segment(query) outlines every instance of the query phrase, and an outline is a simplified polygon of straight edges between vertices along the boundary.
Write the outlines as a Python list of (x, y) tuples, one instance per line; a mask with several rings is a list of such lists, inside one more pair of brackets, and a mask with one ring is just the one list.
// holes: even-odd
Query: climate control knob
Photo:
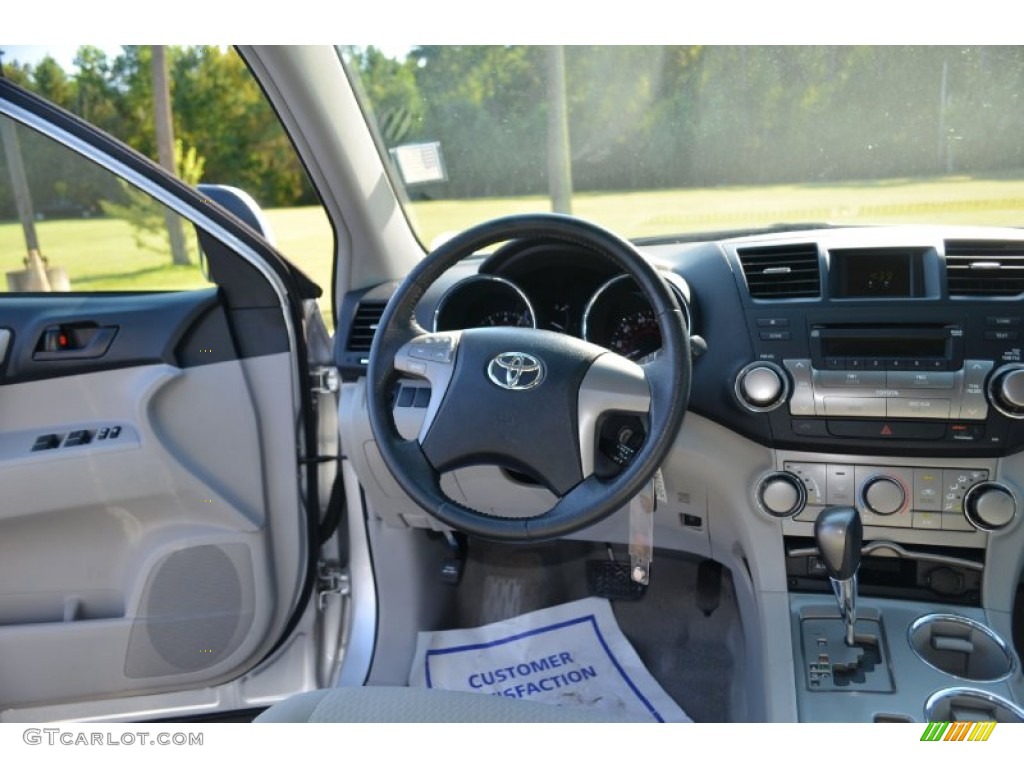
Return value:
[(996, 409), (1004, 414), (1013, 418), (1024, 418), (1024, 365), (1017, 364), (1004, 366), (996, 370), (989, 384), (988, 390), (989, 398)]
[(785, 400), (788, 393), (788, 380), (785, 373), (777, 365), (767, 362), (758, 362), (745, 366), (737, 376), (735, 390), (737, 398), (742, 405), (749, 410), (757, 412), (766, 412), (779, 407)]
[(877, 477), (868, 480), (864, 486), (862, 495), (864, 506), (870, 511), (879, 515), (890, 515), (899, 511), (903, 506), (906, 500), (906, 496), (903, 486), (897, 481), (889, 477)]
[(790, 472), (781, 471), (770, 473), (764, 477), (758, 485), (757, 494), (757, 500), (762, 509), (771, 516), (780, 518), (794, 516), (804, 509), (807, 499), (806, 489), (800, 478)]
[(994, 531), (1004, 528), (1012, 522), (1016, 514), (1016, 501), (1011, 491), (1003, 485), (993, 482), (983, 482), (972, 487), (964, 497), (964, 511), (966, 518), (978, 529), (988, 531)]

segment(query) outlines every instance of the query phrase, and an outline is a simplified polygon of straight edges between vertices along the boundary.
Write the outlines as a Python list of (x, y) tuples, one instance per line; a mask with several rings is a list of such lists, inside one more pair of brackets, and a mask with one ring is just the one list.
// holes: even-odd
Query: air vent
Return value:
[(1024, 292), (1024, 242), (1010, 241), (947, 241), (945, 245), (948, 288), (950, 296), (998, 297), (1003, 296), (1016, 296)]
[(778, 299), (820, 297), (820, 281), (818, 251), (815, 243), (739, 249), (738, 253), (746, 279), (750, 297), (762, 299)]
[(347, 350), (353, 352), (366, 352), (370, 350), (373, 338), (386, 305), (385, 301), (364, 301), (358, 306), (349, 331)]

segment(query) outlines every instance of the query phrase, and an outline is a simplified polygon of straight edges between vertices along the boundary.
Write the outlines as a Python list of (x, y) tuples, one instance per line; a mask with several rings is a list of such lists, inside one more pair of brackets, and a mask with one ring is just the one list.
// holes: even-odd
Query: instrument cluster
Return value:
[[(433, 331), (441, 331), (492, 326), (516, 326), (540, 328), (577, 336), (635, 361), (642, 361), (661, 348), (661, 336), (653, 310), (634, 280), (592, 254), (560, 250), (553, 252), (530, 249), (502, 259), (500, 252), (483, 264), (478, 273), (463, 279), (451, 286), (438, 302), (433, 319)], [(692, 333), (689, 307), (690, 291), (685, 281), (673, 272), (662, 272), (683, 309), (685, 320)]]

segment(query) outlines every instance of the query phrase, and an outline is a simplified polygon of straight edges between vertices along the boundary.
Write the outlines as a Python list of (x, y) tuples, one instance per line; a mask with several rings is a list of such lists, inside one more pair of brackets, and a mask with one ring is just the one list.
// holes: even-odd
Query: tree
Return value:
[(390, 148), (418, 137), (424, 116), (424, 104), (417, 85), (414, 64), (411, 60), (400, 62), (387, 56), (374, 46), (363, 49), (351, 47), (345, 50), (350, 64), (358, 72), (360, 85), (375, 116), (385, 147)]
[(45, 56), (35, 67), (31, 73), (32, 88), (39, 94), (58, 105), (67, 109), (73, 108), (73, 84), (57, 61), (50, 56)]
[[(163, 46), (152, 46), (151, 50), (153, 107), (153, 114), (158, 156), (161, 165), (172, 173), (176, 171), (174, 135), (173, 131), (166, 54)], [(185, 248), (184, 235), (180, 219), (172, 211), (167, 211), (165, 217), (173, 263), (177, 265), (188, 265), (191, 261)]]

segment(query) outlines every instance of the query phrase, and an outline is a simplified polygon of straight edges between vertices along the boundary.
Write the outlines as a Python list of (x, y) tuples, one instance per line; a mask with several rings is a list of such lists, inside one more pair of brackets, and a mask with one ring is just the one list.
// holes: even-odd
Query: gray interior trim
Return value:
[(610, 411), (621, 411), (646, 414), (650, 406), (651, 394), (643, 368), (639, 365), (620, 356), (606, 353), (595, 359), (580, 384), (578, 396), (578, 429), (582, 476), (589, 477), (594, 472), (594, 452), (596, 448), (597, 423), (602, 415)]
[[(430, 400), (419, 428), (418, 441), (423, 443), (431, 427), (450, 384), (455, 368), (459, 342), (461, 337), (461, 331), (424, 334), (412, 339), (402, 346), (395, 355), (394, 366), (396, 370), (424, 378), (430, 383)], [(441, 356), (432, 358), (421, 353), (431, 351)]]

